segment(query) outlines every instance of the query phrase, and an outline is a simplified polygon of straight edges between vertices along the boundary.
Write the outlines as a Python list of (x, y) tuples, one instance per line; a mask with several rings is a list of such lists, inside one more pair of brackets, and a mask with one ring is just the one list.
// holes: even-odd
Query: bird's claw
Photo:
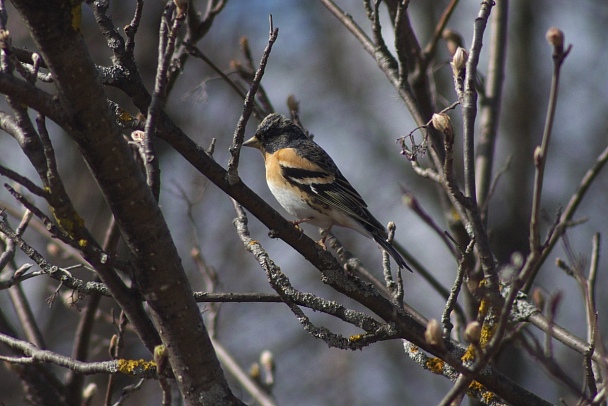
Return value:
[(325, 243), (324, 239), (322, 239), (320, 240), (315, 242), (325, 251), (327, 251), (327, 247)]

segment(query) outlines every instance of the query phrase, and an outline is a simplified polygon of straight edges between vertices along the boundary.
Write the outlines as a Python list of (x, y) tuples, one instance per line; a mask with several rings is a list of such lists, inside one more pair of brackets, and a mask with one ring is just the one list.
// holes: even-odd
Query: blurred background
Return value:
[[(364, 198), (373, 214), (384, 224), (393, 220), (397, 225), (396, 239), (410, 250), (446, 288), (452, 287), (457, 265), (438, 237), (402, 203), (402, 189), (409, 190), (442, 228), (447, 229), (432, 181), (417, 177), (395, 141), (417, 127), (406, 108), (375, 63), (355, 39), (319, 2), (291, 0), (229, 1), (198, 47), (219, 67), (228, 71), (231, 60), (244, 60), (238, 46), (241, 37), (247, 37), (257, 63), (267, 42), (270, 13), (280, 32), (262, 83), (278, 113), (289, 114), (285, 102), (291, 93), (300, 101), (301, 120)], [(532, 152), (541, 141), (552, 70), (551, 49), (544, 34), (551, 25), (562, 29), (573, 48), (563, 67), (557, 113), (543, 188), (544, 231), (551, 225), (559, 208), (565, 206), (582, 177), (608, 143), (608, 81), (604, 72), (608, 62), (608, 3), (590, 0), (510, 1), (506, 76), (495, 163), (495, 173), (511, 161), (490, 202), (489, 230), (499, 263), (508, 263), (513, 253), (527, 254), (533, 171)], [(285, 304), (223, 304), (219, 312), (217, 338), (246, 370), (265, 349), (273, 352), (277, 366), (274, 392), (279, 405), (383, 405), (436, 404), (452, 385), (446, 379), (424, 371), (406, 357), (400, 341), (382, 342), (354, 353), (330, 348), (306, 334)], [(229, 197), (207, 181), (176, 153), (160, 142), (162, 183), (160, 202), (194, 290), (202, 289), (201, 277), (190, 254), (193, 247), (199, 248), (206, 263), (218, 273), (220, 292), (271, 292), (264, 274), (252, 256), (245, 251), (232, 226), (235, 214)], [(198, 145), (207, 146), (216, 138), (215, 160), (226, 167), (233, 133), (242, 109), (242, 101), (205, 63), (191, 58), (178, 79), (165, 107), (169, 115)], [(74, 145), (55, 125), (49, 124), (61, 172), (74, 203), (95, 235), (102, 241), (110, 214)], [(73, 329), (79, 318), (78, 307), (57, 299), (51, 307), (45, 300), (57, 287), (57, 283), (41, 277), (23, 283), (50, 349), (70, 355)], [(250, 215), (251, 237), (260, 241), (296, 288), (357, 307), (320, 282), (320, 273), (283, 242), (268, 238), (268, 230)], [(543, 267), (536, 283), (548, 296), (560, 292), (564, 295), (556, 321), (578, 336), (585, 338), (584, 305), (576, 282), (553, 264), (557, 256), (570, 260), (560, 244)], [(588, 261), (593, 233), (607, 231), (608, 175), (603, 172), (592, 186), (575, 217), (590, 219), (566, 233), (577, 261)], [(569, 396), (564, 387), (547, 376), (532, 358), (516, 348), (504, 352), (499, 368), (527, 388), (553, 403)], [(137, 62), (150, 90), (156, 68), (159, 24), (163, 2), (146, 2), (136, 42)], [(416, 274), (405, 274), (405, 300), (428, 318), (440, 318), (445, 301)], [(262, 156), (253, 149), (242, 150), (239, 175), (246, 184), (288, 218), (266, 187)], [(422, 46), (429, 40), (435, 24), (448, 1), (410, 3), (410, 18)], [(374, 243), (348, 229), (333, 229), (342, 242), (374, 272), (381, 277), (380, 252)], [(456, 100), (446, 48), (441, 44), (434, 66), (438, 104), (441, 109)], [(83, 7), (83, 30), (96, 64), (109, 66), (111, 55), (87, 5)], [(12, 138), (0, 133), (0, 163), (36, 181), (36, 174)], [(461, 2), (448, 25), (463, 36), (469, 48), (479, 2)], [(96, 330), (94, 359), (107, 359), (107, 343), (114, 331), (108, 320), (113, 301), (102, 299), (103, 316)], [(30, 229), (25, 239), (60, 267), (76, 263), (55, 250), (51, 241)], [(602, 309), (607, 309), (606, 249), (603, 245), (597, 286), (600, 327), (605, 336), (608, 329)], [(12, 374), (0, 368), (0, 400), (8, 405), (20, 404), (21, 392)], [(582, 382), (583, 374), (579, 355), (556, 344), (556, 356), (574, 381)], [(35, 49), (17, 13), (10, 7), (8, 26), (15, 46)], [(135, 1), (113, 1), (111, 11), (116, 27), (123, 27), (131, 20)], [(156, 382), (148, 382), (126, 404), (157, 404), (160, 394)], [(339, 3), (368, 34), (370, 26), (361, 2), (343, 1)], [(360, 332), (328, 317), (310, 314), (314, 322), (346, 335)], [(150, 358), (141, 348), (135, 334), (127, 335), (129, 356)], [(5, 317), (18, 326), (7, 293), (0, 292), (0, 305)], [(108, 88), (109, 97), (134, 115), (137, 111), (120, 92)], [(0, 191), (0, 207), (20, 208), (3, 187)], [(385, 40), (392, 50), (391, 24), (382, 6)], [(462, 135), (458, 108), (450, 113), (458, 139)], [(483, 53), (479, 71), (483, 76), (487, 65), (487, 53)], [(258, 123), (252, 118), (245, 137), (252, 135)], [(91, 279), (89, 271), (75, 270), (75, 276)], [(306, 233), (316, 239), (318, 230), (304, 225)], [(235, 385), (235, 393), (246, 401), (249, 396)], [(87, 377), (103, 385), (105, 377)], [(32, 261), (20, 255), (20, 263)], [(490, 25), (484, 43), (489, 43)], [(206, 2), (195, 2), (199, 10)]]

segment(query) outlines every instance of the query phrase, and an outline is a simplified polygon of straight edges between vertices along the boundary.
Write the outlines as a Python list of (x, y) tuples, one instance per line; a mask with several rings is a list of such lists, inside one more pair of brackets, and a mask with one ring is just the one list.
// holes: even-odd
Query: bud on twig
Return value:
[(478, 345), (481, 335), (481, 324), (477, 321), (473, 321), (468, 324), (465, 329), (464, 334), (465, 339), (470, 343), (474, 345)]
[(173, 0), (173, 1), (177, 8), (178, 14), (181, 15), (185, 14), (188, 8), (188, 0)]
[(542, 148), (539, 146), (537, 146), (534, 151), (534, 161), (535, 165), (537, 168), (541, 166), (543, 157)]
[(452, 60), (451, 64), (454, 76), (459, 78), (463, 73), (465, 69), (468, 58), (468, 53), (463, 47), (459, 47), (454, 54)]
[(425, 339), (428, 344), (435, 347), (443, 348), (444, 346), (442, 330), (441, 326), (438, 320), (432, 318), (427, 324), (425, 335)]
[(447, 28), (442, 31), (442, 37), (445, 42), (450, 56), (454, 56), (458, 48), (463, 46), (463, 40), (461, 35), (452, 29)]
[(5, 30), (0, 30), (0, 49), (6, 49), (10, 48), (11, 42), (10, 34), (9, 31)]
[(392, 221), (391, 221), (387, 224), (388, 236), (387, 240), (390, 242), (394, 241), (393, 240), (396, 229), (396, 224)]
[(30, 264), (26, 263), (19, 267), (15, 272), (12, 278), (16, 280), (17, 279), (18, 279), (22, 276), (30, 269), (33, 267), (33, 264)]
[(260, 365), (256, 362), (255, 362), (250, 366), (249, 371), (249, 376), (253, 379), (259, 382), (261, 374), (261, 370)]
[(569, 53), (573, 45), (568, 46), (567, 49), (564, 48), (565, 36), (563, 32), (559, 29), (555, 27), (550, 27), (546, 34), (546, 38), (548, 42), (553, 48), (552, 56), (556, 65), (560, 67), (564, 60)]
[(287, 104), (289, 111), (299, 113), (299, 102), (293, 94), (290, 94), (287, 99)]
[(117, 334), (113, 334), (111, 338), (108, 350), (110, 358), (112, 359), (116, 359), (117, 357), (117, 352), (118, 340), (119, 338)]
[(535, 288), (533, 291), (532, 295), (532, 299), (535, 304), (535, 305), (541, 312), (544, 310), (546, 301), (545, 296), (540, 288)]
[(552, 28), (549, 28), (546, 34), (546, 38), (549, 44), (555, 47), (562, 48), (563, 48), (564, 42), (565, 36), (564, 38), (564, 33), (559, 29), (555, 27), (550, 27)]
[(261, 353), (260, 358), (260, 363), (264, 369), (265, 375), (265, 385), (269, 387), (274, 384), (274, 372), (275, 366), (273, 354), (268, 350), (266, 350)]
[(83, 400), (82, 404), (87, 405), (91, 404), (91, 401), (93, 397), (97, 392), (97, 386), (95, 383), (91, 383), (86, 386), (87, 387), (83, 390), (82, 395)]
[(165, 345), (160, 345), (155, 346), (154, 350), (154, 354), (153, 354), (156, 365), (157, 374), (160, 375), (164, 374), (165, 369), (168, 364), (168, 351)]
[(443, 113), (433, 114), (431, 122), (434, 128), (435, 128), (443, 134), (447, 143), (452, 144), (454, 139), (453, 134), (453, 129), (450, 118), (447, 114)]

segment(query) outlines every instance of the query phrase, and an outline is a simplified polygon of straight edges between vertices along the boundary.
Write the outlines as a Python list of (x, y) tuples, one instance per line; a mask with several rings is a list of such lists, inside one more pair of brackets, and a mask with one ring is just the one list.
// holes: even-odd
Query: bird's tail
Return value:
[(389, 253), (389, 254), (396, 262), (399, 268), (404, 268), (412, 272), (413, 272), (399, 253), (394, 247), (394, 246), (385, 239), (380, 234), (374, 233), (372, 235), (374, 240), (385, 250)]

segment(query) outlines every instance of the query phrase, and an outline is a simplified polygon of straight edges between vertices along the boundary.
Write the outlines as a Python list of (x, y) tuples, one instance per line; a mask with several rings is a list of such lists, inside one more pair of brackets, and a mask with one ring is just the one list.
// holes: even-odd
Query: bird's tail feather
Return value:
[(389, 254), (395, 261), (400, 268), (404, 268), (412, 272), (414, 271), (410, 268), (407, 264), (403, 258), (394, 247), (392, 244), (391, 244), (379, 234), (373, 234), (374, 240), (385, 250), (389, 253)]

